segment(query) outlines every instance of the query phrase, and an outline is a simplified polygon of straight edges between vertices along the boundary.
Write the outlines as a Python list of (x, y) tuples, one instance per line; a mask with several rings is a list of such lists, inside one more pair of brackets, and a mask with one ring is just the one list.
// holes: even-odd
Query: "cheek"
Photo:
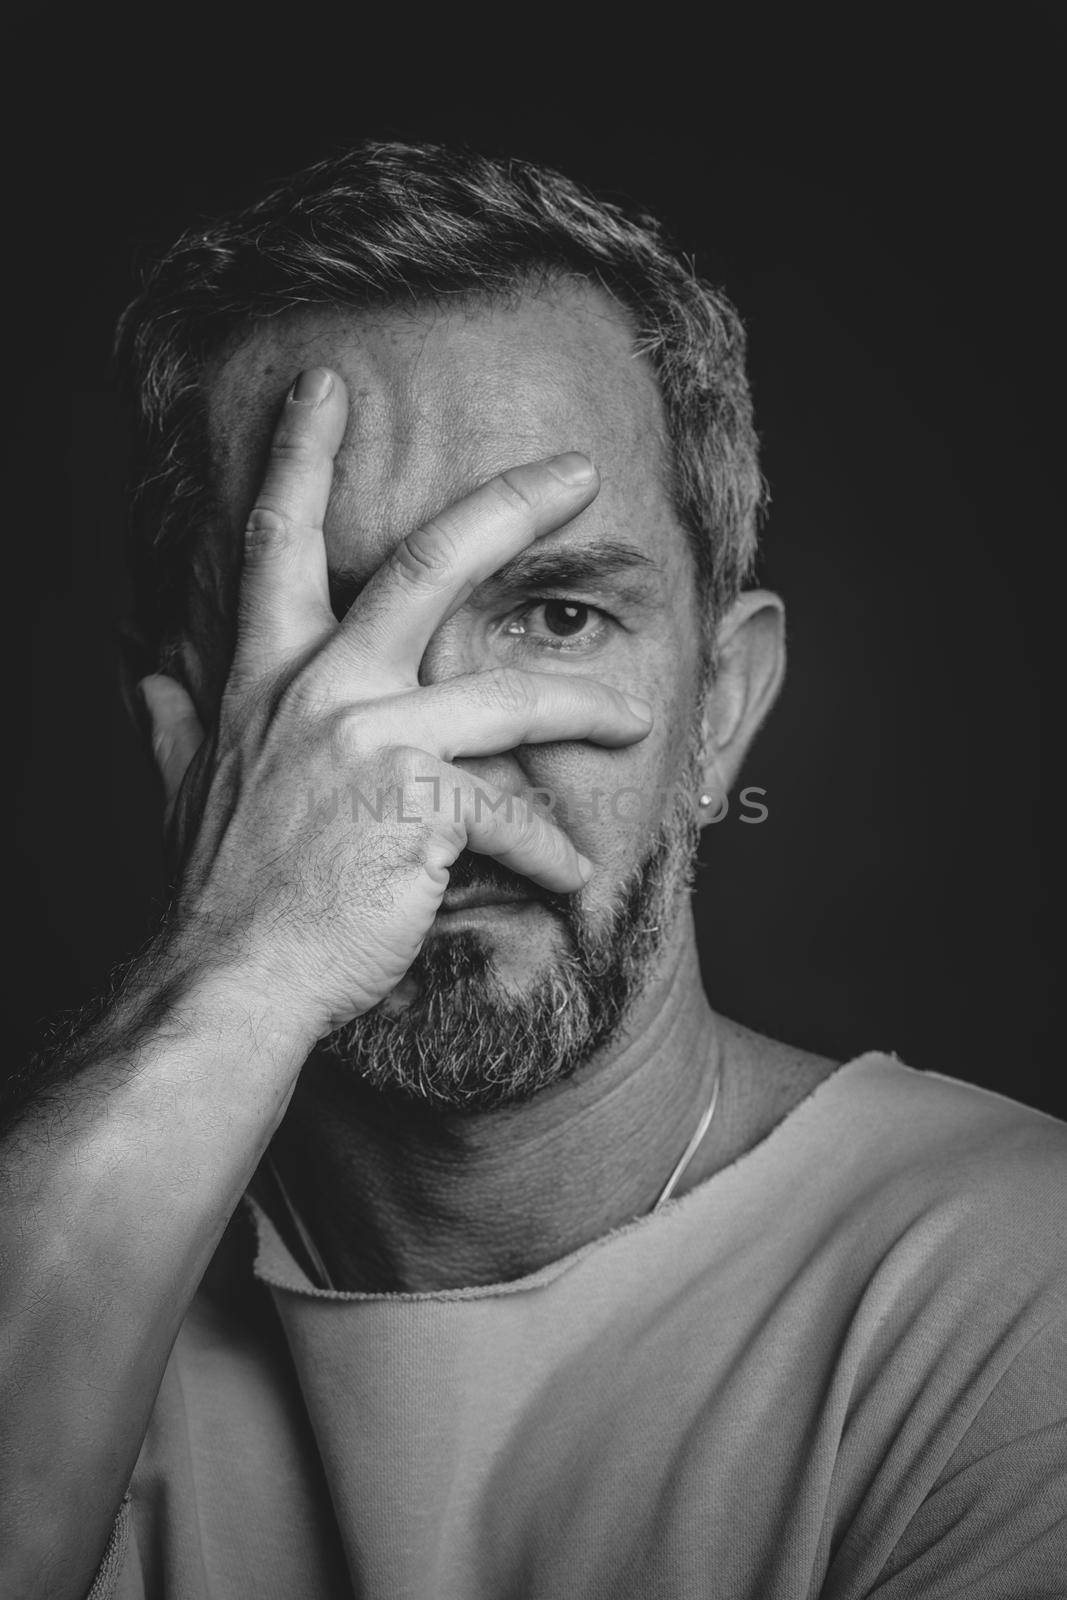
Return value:
[(550, 810), (575, 845), (599, 866), (617, 869), (611, 876), (618, 876), (646, 854), (652, 839), (670, 809), (676, 791), (685, 781), (685, 758), (689, 730), (682, 717), (671, 718), (657, 709), (657, 720), (647, 738), (622, 750), (575, 743), (523, 747), (520, 756), (527, 788), (540, 792), (534, 801)]

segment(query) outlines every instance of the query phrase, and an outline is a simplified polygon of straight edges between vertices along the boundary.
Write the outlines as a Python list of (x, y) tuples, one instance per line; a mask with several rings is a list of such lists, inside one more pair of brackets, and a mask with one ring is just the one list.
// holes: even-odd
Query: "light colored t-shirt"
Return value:
[(525, 1278), (489, 1287), (420, 1294), (351, 1294), (313, 1289), (262, 1211), (248, 1203), (256, 1237), (244, 1295), (194, 1302), (168, 1365), (147, 1438), (92, 1596), (100, 1600), (319, 1600), (340, 1595), (379, 1600), (756, 1600), (1067, 1596), (1067, 1125), (986, 1092), (870, 1054), (838, 1070), (747, 1154), (679, 1199)]

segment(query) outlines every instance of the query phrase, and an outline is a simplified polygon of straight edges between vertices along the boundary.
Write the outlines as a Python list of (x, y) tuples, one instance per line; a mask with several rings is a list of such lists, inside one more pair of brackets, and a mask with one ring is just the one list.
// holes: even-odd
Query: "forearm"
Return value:
[(214, 1248), (287, 1104), (310, 1042), (232, 976), (190, 975), (153, 952), (114, 1004), (49, 1073), (50, 1083), (1, 1145), (0, 1278), (4, 1310), (0, 1347), (0, 1493), (3, 1563), (15, 1560), (11, 1592), (77, 1596), (87, 1588), (137, 1456), (173, 1340)]

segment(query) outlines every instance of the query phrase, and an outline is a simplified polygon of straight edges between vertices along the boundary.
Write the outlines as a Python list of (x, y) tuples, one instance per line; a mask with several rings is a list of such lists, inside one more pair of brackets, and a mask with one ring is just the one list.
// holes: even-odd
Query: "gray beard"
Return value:
[[(618, 1036), (634, 1004), (655, 972), (658, 956), (693, 884), (699, 835), (692, 795), (700, 775), (691, 751), (687, 774), (647, 853), (627, 879), (605, 927), (595, 928), (576, 898), (538, 890), (538, 898), (565, 925), (569, 945), (527, 994), (510, 994), (493, 971), (491, 946), (471, 929), (427, 941), (409, 971), (419, 991), (407, 1008), (398, 1012), (383, 1004), (334, 1031), (319, 1047), (378, 1091), (454, 1110), (479, 1111), (518, 1103), (565, 1079)], [(452, 886), (476, 885), (530, 892), (530, 884), (490, 858), (463, 853), (449, 875)]]

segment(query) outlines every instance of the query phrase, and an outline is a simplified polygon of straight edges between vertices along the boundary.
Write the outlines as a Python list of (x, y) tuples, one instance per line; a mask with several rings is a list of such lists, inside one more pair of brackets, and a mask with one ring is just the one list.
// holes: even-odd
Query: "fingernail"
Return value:
[(328, 370), (321, 368), (312, 368), (300, 373), (290, 391), (289, 398), (293, 402), (315, 406), (322, 403), (331, 393), (333, 386), (333, 378)]
[(630, 709), (636, 717), (647, 723), (651, 723), (653, 719), (653, 713), (650, 703), (639, 697), (624, 692), (624, 697)]
[(548, 459), (544, 463), (550, 472), (567, 485), (576, 486), (590, 481), (595, 473), (595, 468), (587, 456), (576, 452), (567, 452)]
[(588, 882), (594, 873), (594, 866), (591, 860), (579, 852), (576, 852), (576, 859), (584, 882)]

